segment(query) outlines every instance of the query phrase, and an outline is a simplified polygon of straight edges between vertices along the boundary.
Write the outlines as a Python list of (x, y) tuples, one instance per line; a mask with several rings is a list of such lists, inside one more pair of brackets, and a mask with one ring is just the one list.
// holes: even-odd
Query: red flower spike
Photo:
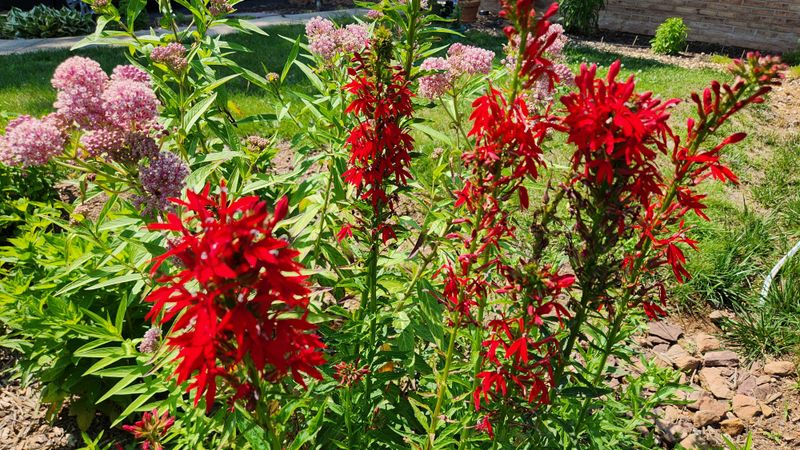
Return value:
[(178, 383), (190, 380), (187, 390), (195, 390), (195, 405), (205, 395), (207, 411), (212, 408), (218, 390), (217, 379), (221, 377), (237, 390), (236, 397), (246, 397), (243, 387), (256, 380), (237, 380), (237, 372), (246, 357), (266, 379), (275, 382), (290, 373), (299, 384), (304, 384), (302, 374), (315, 378), (322, 378), (316, 367), (325, 362), (320, 350), (325, 347), (305, 317), (308, 304), (308, 290), (301, 266), (295, 259), (300, 254), (291, 248), (286, 240), (274, 236), (274, 227), (288, 213), (288, 201), (285, 197), (277, 203), (273, 213), (269, 214), (266, 203), (253, 195), (229, 202), (224, 183), (218, 196), (211, 195), (208, 185), (200, 194), (188, 190), (186, 201), (174, 201), (187, 209), (183, 220), (170, 213), (166, 223), (149, 225), (149, 229), (172, 231), (180, 235), (167, 252), (156, 259), (155, 269), (170, 257), (179, 260), (182, 268), (177, 274), (160, 278), (158, 286), (145, 300), (154, 304), (147, 317), (162, 324), (177, 318), (166, 344), (178, 350), (175, 378)]
[(159, 416), (157, 408), (149, 412), (145, 412), (140, 420), (131, 425), (123, 425), (122, 429), (132, 434), (136, 440), (141, 440), (140, 447), (143, 450), (163, 450), (161, 442), (175, 421), (175, 418), (170, 416), (168, 410)]

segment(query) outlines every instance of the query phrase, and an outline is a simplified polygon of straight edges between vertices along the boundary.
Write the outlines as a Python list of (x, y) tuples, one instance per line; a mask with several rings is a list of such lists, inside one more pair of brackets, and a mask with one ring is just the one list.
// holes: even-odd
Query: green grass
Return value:
[[(106, 47), (84, 49), (74, 52), (62, 50), (16, 55), (0, 56), (0, 110), (9, 114), (43, 114), (49, 111), (56, 95), (48, 82), (57, 64), (72, 55), (80, 55), (95, 59), (108, 71), (118, 64), (126, 64), (123, 49)], [(690, 89), (699, 89), (721, 74), (713, 70), (691, 70), (643, 59), (631, 58), (584, 48), (569, 48), (566, 53), (569, 64), (576, 70), (582, 62), (596, 63), (605, 68), (618, 58), (623, 62), (623, 75), (635, 74), (642, 90), (651, 90), (665, 97), (686, 96)], [(264, 71), (280, 71), (293, 44), (279, 37), (284, 36), (294, 39), (303, 32), (303, 25), (285, 25), (268, 28), (269, 37), (239, 34), (226, 37), (229, 41), (248, 47), (252, 52), (238, 54), (233, 58), (242, 66), (260, 73)], [(268, 97), (249, 86), (242, 80), (231, 82), (228, 88), (231, 98), (244, 113), (249, 114), (271, 108)], [(504, 38), (470, 30), (464, 37), (449, 36), (440, 43), (444, 45), (457, 41), (481, 46), (495, 51), (499, 64)], [(305, 89), (307, 85), (300, 71), (292, 71), (287, 82), (296, 88)]]

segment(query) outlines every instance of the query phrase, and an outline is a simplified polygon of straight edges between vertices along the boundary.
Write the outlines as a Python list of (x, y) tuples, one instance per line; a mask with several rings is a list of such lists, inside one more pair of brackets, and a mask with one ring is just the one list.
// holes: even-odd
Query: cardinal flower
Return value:
[(218, 195), (211, 195), (209, 185), (201, 192), (188, 191), (186, 200), (172, 199), (173, 204), (186, 210), (183, 219), (172, 211), (165, 222), (149, 225), (150, 229), (176, 233), (179, 237), (171, 241), (170, 250), (155, 260), (154, 273), (168, 259), (177, 258), (182, 269), (176, 274), (159, 278), (160, 285), (146, 299), (154, 305), (147, 318), (162, 324), (175, 320), (166, 343), (177, 351), (175, 376), (179, 384), (191, 379), (188, 390), (195, 390), (195, 404), (205, 395), (207, 409), (212, 408), (218, 388), (217, 379), (221, 376), (236, 389), (252, 380), (242, 380), (239, 375), (244, 366), (254, 367), (258, 374), (273, 382), (290, 373), (299, 384), (305, 385), (304, 374), (317, 379), (322, 377), (315, 367), (325, 362), (320, 351), (324, 346), (306, 317), (309, 292), (305, 276), (300, 273), (303, 268), (296, 260), (299, 254), (286, 239), (275, 236), (275, 226), (288, 214), (287, 198), (281, 199), (270, 214), (266, 202), (255, 196), (229, 200), (224, 183)]

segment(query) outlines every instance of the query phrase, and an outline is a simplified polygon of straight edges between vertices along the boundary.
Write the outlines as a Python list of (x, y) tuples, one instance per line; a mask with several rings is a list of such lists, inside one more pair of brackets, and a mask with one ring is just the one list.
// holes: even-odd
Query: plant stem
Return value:
[(463, 314), (459, 314), (455, 324), (452, 328), (446, 353), (445, 362), (442, 374), (437, 385), (437, 401), (431, 419), (431, 424), (428, 435), (428, 440), (426, 445), (426, 449), (432, 449), (435, 439), (436, 429), (438, 424), (438, 420), (444, 400), (444, 393), (446, 388), (453, 356), (456, 338), (463, 318)]
[(326, 218), (330, 200), (334, 177), (333, 170), (332, 158), (328, 160), (329, 177), (325, 193), (323, 207), (322, 206), (318, 235), (315, 241), (314, 248), (314, 264), (318, 265), (317, 261), (318, 261), (321, 239), (325, 226)]

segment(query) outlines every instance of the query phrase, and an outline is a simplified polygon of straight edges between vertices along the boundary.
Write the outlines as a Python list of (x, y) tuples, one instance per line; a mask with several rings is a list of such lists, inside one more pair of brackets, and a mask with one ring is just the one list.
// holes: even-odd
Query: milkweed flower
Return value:
[(140, 68), (130, 65), (118, 65), (113, 70), (110, 79), (111, 81), (126, 80), (134, 81), (146, 84), (151, 84), (151, 79), (149, 74)]
[(162, 441), (171, 427), (175, 423), (175, 418), (170, 416), (168, 410), (159, 416), (157, 408), (149, 412), (145, 412), (140, 420), (133, 425), (123, 425), (122, 429), (132, 434), (136, 440), (142, 440), (140, 449), (144, 450), (163, 450)]
[(152, 327), (146, 331), (141, 342), (140, 343), (138, 348), (141, 353), (149, 354), (153, 353), (157, 350), (162, 331), (159, 327)]
[(167, 209), (170, 203), (170, 198), (179, 197), (186, 178), (189, 174), (189, 167), (180, 157), (170, 152), (162, 151), (148, 161), (147, 166), (140, 162), (139, 169), (139, 180), (146, 195), (136, 199), (138, 204), (144, 205), (143, 214), (153, 214)]
[(57, 98), (54, 106), (58, 113), (70, 121), (77, 123), (82, 126), (91, 126), (95, 124), (104, 122), (103, 104), (101, 97), (109, 79), (107, 75), (96, 61), (83, 57), (75, 56), (67, 59), (56, 68), (51, 81), (52, 86), (57, 89)]
[(151, 87), (143, 83), (126, 79), (121, 79), (110, 82), (102, 94), (102, 107), (106, 117), (111, 124), (127, 131), (134, 131), (148, 128), (153, 121), (157, 118), (159, 102)]
[(181, 43), (174, 42), (167, 45), (154, 48), (150, 54), (150, 58), (153, 62), (165, 65), (169, 69), (175, 72), (182, 72), (188, 66), (188, 62), (186, 59), (186, 49)]
[(337, 28), (335, 24), (331, 21), (318, 16), (312, 19), (307, 23), (305, 28), (310, 50), (313, 54), (320, 56), (323, 60), (330, 60), (339, 54), (351, 54), (363, 51), (369, 43), (370, 36), (369, 29), (363, 25), (359, 24), (350, 24), (342, 28)]
[(177, 258), (181, 261), (179, 273), (158, 278), (159, 285), (145, 300), (153, 304), (147, 318), (162, 325), (174, 320), (172, 335), (167, 337), (166, 344), (177, 351), (175, 378), (179, 384), (191, 379), (187, 389), (195, 391), (195, 405), (204, 395), (208, 411), (212, 408), (221, 378), (237, 391), (237, 397), (248, 396), (254, 382), (240, 373), (247, 359), (262, 377), (276, 383), (289, 373), (300, 385), (305, 385), (303, 374), (318, 379), (322, 377), (316, 367), (325, 362), (320, 350), (325, 346), (314, 332), (315, 326), (306, 320), (309, 290), (298, 259), (299, 252), (291, 248), (288, 241), (275, 236), (275, 227), (288, 213), (288, 201), (284, 196), (269, 213), (266, 202), (253, 195), (231, 200), (223, 183), (219, 195), (211, 195), (209, 185), (201, 192), (187, 191), (185, 200), (173, 199), (174, 204), (185, 211), (182, 219), (176, 212), (169, 212), (166, 222), (148, 225), (150, 230), (159, 230), (177, 234), (168, 251), (156, 259), (152, 270), (156, 273), (166, 259)]
[(428, 58), (421, 63), (420, 70), (432, 72), (420, 78), (419, 83), (419, 96), (430, 99), (435, 99), (440, 97), (453, 87), (456, 80), (463, 76), (472, 76), (480, 74), (487, 75), (491, 70), (494, 57), (494, 52), (476, 47), (455, 43), (448, 49), (447, 58), (437, 57)]
[(126, 143), (127, 133), (115, 127), (107, 127), (90, 130), (81, 135), (80, 140), (81, 145), (88, 156), (96, 157), (104, 154), (109, 155), (120, 152), (123, 147)]
[(234, 12), (233, 6), (226, 0), (211, 0), (208, 8), (210, 13), (214, 16), (222, 16)]
[(66, 143), (64, 134), (53, 121), (46, 119), (39, 119), (28, 116), (21, 116), (9, 122), (7, 126), (5, 135), (0, 136), (0, 160), (7, 165), (36, 166), (43, 165), (62, 152)]

